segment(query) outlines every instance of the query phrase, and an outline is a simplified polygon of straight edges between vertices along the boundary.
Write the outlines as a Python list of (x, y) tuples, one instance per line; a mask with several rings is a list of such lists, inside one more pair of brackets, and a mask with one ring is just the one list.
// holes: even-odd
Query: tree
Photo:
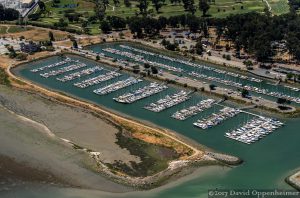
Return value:
[(131, 4), (130, 0), (124, 0), (124, 5), (127, 7), (131, 7)]
[(152, 2), (154, 6), (157, 13), (159, 12), (159, 10), (163, 5), (163, 0), (152, 0)]
[(152, 66), (151, 65), (151, 70), (152, 74), (158, 74), (158, 69), (156, 67)]
[(190, 31), (195, 33), (199, 30), (200, 26), (200, 22), (198, 18), (192, 15), (188, 17), (187, 20), (187, 26), (189, 27)]
[(44, 2), (42, 1), (38, 1), (38, 5), (41, 11), (44, 12), (46, 10), (46, 6)]
[(99, 59), (100, 61), (100, 56), (98, 54), (96, 57), (97, 62)]
[(212, 84), (209, 85), (210, 90), (215, 90), (216, 85)]
[(113, 0), (114, 6), (118, 7), (119, 6), (120, 2), (119, 0)]
[(141, 18), (137, 17), (131, 17), (129, 20), (129, 28), (131, 31), (131, 33), (135, 34), (138, 38), (142, 38), (143, 34), (142, 27), (143, 29), (142, 21), (141, 23)]
[(117, 16), (111, 16), (107, 17), (107, 18), (112, 27), (113, 28), (117, 30), (123, 29), (126, 28), (126, 23), (125, 19)]
[(105, 0), (105, 2), (100, 0), (96, 0), (94, 9), (95, 13), (95, 14), (100, 21), (102, 21), (104, 19), (105, 15), (106, 7), (108, 5), (104, 4), (107, 2)]
[(73, 47), (74, 49), (78, 49), (78, 44), (76, 40), (75, 39), (71, 42), (73, 42)]
[(193, 16), (196, 11), (196, 8), (194, 4), (194, 0), (182, 0), (184, 9), (189, 12), (193, 14)]
[(112, 29), (112, 28), (109, 22), (105, 20), (103, 20), (100, 25), (100, 29), (104, 32), (102, 33), (108, 34)]
[(139, 8), (140, 12), (140, 14), (145, 15), (147, 15), (148, 3), (148, 1), (146, 0), (138, 0), (139, 4), (136, 6)]
[(55, 41), (55, 39), (52, 31), (49, 31), (48, 36), (49, 34), (49, 38), (51, 42)]
[(245, 98), (249, 96), (249, 91), (245, 89), (242, 89), (241, 94), (242, 97)]
[(0, 21), (6, 21), (4, 20), (10, 21), (18, 19), (19, 15), (19, 11), (16, 10), (11, 8), (4, 8), (4, 7), (1, 3), (0, 6)]
[(148, 69), (152, 66), (148, 63), (145, 63), (144, 66), (145, 69)]
[(162, 16), (161, 15), (158, 19), (158, 23), (160, 24), (161, 29), (165, 29), (167, 27), (168, 19), (166, 17)]
[(202, 39), (199, 39), (196, 44), (195, 46), (195, 50), (196, 54), (201, 55), (202, 55), (203, 51), (204, 51), (203, 46), (201, 40)]
[(210, 6), (207, 2), (207, 0), (200, 0), (199, 3), (199, 8), (202, 12), (203, 13), (202, 16), (206, 16), (207, 11), (210, 9)]

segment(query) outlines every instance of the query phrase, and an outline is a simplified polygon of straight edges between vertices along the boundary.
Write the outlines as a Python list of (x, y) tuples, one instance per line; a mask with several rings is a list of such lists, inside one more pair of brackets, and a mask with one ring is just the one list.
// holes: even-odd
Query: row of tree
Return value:
[(296, 60), (300, 61), (300, 16), (292, 12), (288, 14), (277, 16), (271, 16), (270, 13), (261, 14), (253, 12), (245, 14), (233, 15), (223, 19), (209, 19), (209, 25), (215, 26), (217, 31), (217, 37), (219, 38), (223, 37), (233, 42), (238, 55), (242, 47), (247, 53), (254, 54), (258, 61), (264, 62), (270, 60), (276, 53), (276, 49), (274, 49), (275, 44), (281, 42), (286, 42), (286, 48)]
[(19, 16), (19, 12), (17, 10), (9, 8), (5, 8), (1, 3), (0, 5), (0, 21), (10, 21), (17, 20)]

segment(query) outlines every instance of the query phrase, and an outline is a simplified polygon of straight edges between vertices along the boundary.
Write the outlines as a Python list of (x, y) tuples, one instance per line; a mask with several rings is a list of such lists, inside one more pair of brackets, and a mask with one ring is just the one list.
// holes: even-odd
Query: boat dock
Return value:
[(190, 117), (194, 116), (203, 111), (212, 107), (212, 106), (215, 102), (216, 101), (212, 99), (209, 99), (201, 101), (194, 106), (190, 106), (190, 107), (180, 110), (174, 113), (171, 117), (176, 119), (179, 120), (185, 120)]
[(225, 137), (227, 137), (240, 142), (247, 144), (251, 144), (259, 140), (273, 132), (275, 130), (279, 128), (284, 125), (283, 123), (277, 120), (261, 116), (251, 120), (241, 127), (230, 132), (225, 134)]
[(143, 81), (142, 80), (138, 78), (130, 77), (125, 80), (118, 81), (109, 85), (103, 87), (95, 90), (93, 92), (96, 94), (101, 95), (110, 94), (108, 93), (114, 92), (121, 89), (138, 83)]
[(58, 78), (56, 79), (62, 82), (66, 82), (69, 81), (85, 76), (95, 73), (99, 71), (103, 70), (103, 68), (98, 66), (97, 66), (90, 68), (77, 72), (67, 75), (63, 76), (65, 77)]
[(224, 107), (226, 108), (221, 109), (219, 113), (217, 114), (213, 113), (212, 115), (207, 118), (205, 118), (201, 120), (199, 120), (192, 124), (195, 126), (204, 129), (210, 128), (217, 125), (221, 124), (224, 121), (235, 116), (241, 112), (239, 109), (237, 109), (229, 107)]
[(144, 98), (146, 98), (163, 91), (164, 90), (168, 88), (165, 84), (159, 84), (155, 82), (153, 82), (146, 86), (138, 89), (130, 93), (127, 93), (116, 98), (112, 98), (116, 101), (120, 103), (130, 104), (131, 103), (135, 102)]
[[(221, 78), (208, 76), (204, 74), (200, 74), (196, 72), (190, 72), (189, 75), (194, 77), (201, 78), (211, 81), (214, 81), (228, 86), (232, 86), (241, 89), (247, 89), (245, 90), (256, 92), (256, 93), (266, 95), (275, 97), (280, 98), (284, 98), (286, 99), (300, 104), (300, 98), (298, 97), (294, 97), (283, 93), (277, 92), (272, 92), (267, 89), (258, 88), (258, 87), (250, 85), (243, 85), (240, 83), (234, 82), (229, 80), (225, 80)], [(298, 89), (294, 89), (295, 91)]]
[(187, 100), (191, 98), (190, 95), (193, 92), (189, 91), (189, 92), (183, 90), (181, 91), (170, 96), (171, 95), (168, 95), (154, 103), (152, 103), (144, 107), (146, 109), (155, 112), (160, 112), (166, 109), (170, 108)]
[(66, 58), (66, 59), (57, 63), (52, 64), (41, 67), (35, 69), (29, 70), (34, 73), (42, 71), (48, 69), (56, 67), (61, 66), (68, 63), (73, 61), (72, 59), (68, 58)]
[(102, 50), (113, 54), (115, 54), (126, 57), (126, 58), (130, 58), (138, 62), (141, 62), (145, 64), (147, 63), (148, 64), (162, 68), (170, 71), (177, 72), (183, 72), (183, 69), (168, 65), (152, 61), (145, 59), (143, 56), (134, 54), (129, 52), (117, 50), (117, 49), (109, 48), (102, 49)]
[(53, 70), (49, 72), (47, 72), (40, 74), (42, 77), (47, 78), (52, 76), (56, 76), (67, 72), (79, 69), (88, 66), (84, 63), (78, 62), (77, 64), (71, 65), (61, 68), (57, 70)]
[(74, 86), (81, 88), (86, 88), (90, 86), (96, 85), (102, 82), (112, 79), (116, 77), (121, 76), (121, 74), (117, 72), (113, 71), (111, 71), (105, 74), (102, 74), (92, 78), (90, 78), (81, 82), (75, 83)]

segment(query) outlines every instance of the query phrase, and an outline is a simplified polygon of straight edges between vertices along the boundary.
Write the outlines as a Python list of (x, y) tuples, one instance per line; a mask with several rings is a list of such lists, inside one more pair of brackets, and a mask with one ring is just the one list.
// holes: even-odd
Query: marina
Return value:
[[(225, 80), (217, 77), (212, 77), (202, 74), (195, 72), (190, 72), (189, 75), (194, 77), (201, 78), (208, 80), (217, 82), (229, 86), (233, 86), (237, 88), (244, 89), (249, 90), (247, 91), (252, 91), (257, 93), (275, 97), (280, 98), (284, 98), (293, 102), (300, 104), (300, 98), (298, 97), (289, 96), (289, 95), (278, 92), (272, 91), (271, 93), (268, 89), (264, 89), (256, 87), (252, 85), (244, 85), (244, 86), (240, 83), (234, 82), (229, 80)], [(294, 90), (296, 90), (295, 88)]]
[(246, 144), (251, 144), (265, 137), (270, 134), (275, 130), (283, 126), (283, 123), (275, 119), (268, 118), (266, 117), (260, 116), (257, 118), (255, 118), (251, 120), (241, 127), (225, 134), (225, 137), (227, 137)]
[(83, 63), (77, 62), (76, 64), (67, 66), (59, 69), (58, 70), (54, 70), (40, 74), (42, 77), (47, 78), (51, 77), (52, 76), (56, 76), (67, 72), (76, 70), (87, 66), (85, 63)]
[(102, 50), (113, 54), (115, 54), (126, 57), (126, 58), (130, 58), (136, 61), (137, 62), (141, 62), (145, 64), (150, 64), (150, 65), (159, 67), (170, 71), (177, 72), (183, 72), (183, 69), (175, 67), (160, 63), (152, 61), (150, 61), (146, 59), (142, 56), (133, 54), (129, 52), (126, 52), (111, 48), (106, 48)]
[[(241, 166), (227, 171), (222, 167), (219, 169), (213, 169), (209, 174), (198, 176), (195, 175), (195, 180), (185, 182), (173, 188), (167, 188), (157, 194), (149, 193), (149, 197), (159, 197), (164, 196), (169, 197), (173, 196), (184, 197), (188, 196), (193, 197), (198, 196), (203, 197), (207, 196), (207, 191), (198, 187), (201, 186), (223, 186), (224, 188), (231, 189), (237, 188), (241, 189), (256, 188), (272, 189), (275, 188), (292, 190), (284, 181), (284, 178), (290, 174), (292, 170), (296, 170), (299, 166), (299, 159), (297, 153), (297, 139), (299, 139), (299, 133), (297, 133), (299, 119), (284, 119), (285, 127), (278, 128), (275, 133), (270, 134), (262, 141), (249, 145), (238, 141), (234, 141), (224, 136), (225, 132), (230, 132), (237, 127), (245, 124), (243, 113), (225, 122), (219, 127), (214, 127), (210, 129), (210, 133), (199, 133), (199, 129), (192, 125), (194, 119), (200, 119), (197, 117), (211, 112), (212, 108), (184, 122), (178, 122), (169, 116), (174, 112), (184, 108), (184, 104), (176, 106), (172, 112), (166, 111), (150, 116), (152, 112), (148, 112), (143, 109), (144, 104), (149, 104), (155, 97), (159, 97), (160, 94), (131, 105), (123, 105), (113, 102), (111, 98), (117, 96), (121, 92), (130, 90), (128, 88), (114, 93), (110, 95), (104, 96), (100, 99), (88, 89), (84, 90), (73, 87), (71, 82), (61, 83), (53, 78), (45, 79), (30, 72), (30, 69), (39, 66), (49, 64), (55, 61), (54, 59), (47, 59), (43, 62), (37, 62), (40, 64), (29, 63), (19, 68), (18, 76), (39, 84), (46, 88), (64, 93), (71, 96), (85, 100), (97, 105), (102, 106), (111, 110), (139, 120), (148, 122), (163, 128), (169, 129), (196, 142), (212, 148), (213, 149), (237, 156), (246, 162)], [(267, 88), (263, 82), (261, 88)], [(199, 92), (192, 95), (200, 95), (203, 93)], [(198, 100), (203, 99), (199, 96)], [(271, 156), (270, 153), (276, 153)], [(275, 155), (281, 157), (273, 157)], [(139, 193), (136, 197), (140, 196)]]
[(263, 82), (261, 81), (263, 80), (252, 77), (250, 77), (243, 75), (231, 72), (227, 72), (227, 71), (211, 67), (203, 65), (200, 65), (186, 60), (174, 58), (160, 54), (150, 52), (125, 45), (120, 45), (120, 47), (126, 49), (137, 52), (142, 54), (154, 56), (167, 60), (172, 61), (170, 62), (175, 62), (187, 65), (198, 68), (216, 72), (216, 73), (225, 74), (238, 78), (239, 78), (255, 82)]
[(193, 123), (194, 126), (204, 129), (210, 128), (217, 125), (221, 124), (224, 121), (235, 116), (241, 112), (241, 110), (234, 108), (228, 107), (224, 107), (226, 108), (221, 109), (219, 113), (217, 114), (213, 113), (212, 115), (207, 118), (205, 118), (201, 120), (199, 120)]
[(172, 115), (171, 117), (176, 119), (179, 120), (185, 120), (190, 117), (194, 116), (203, 111), (212, 107), (212, 106), (215, 102), (216, 101), (212, 99), (209, 99), (201, 101), (195, 105), (178, 111), (173, 114)]
[(52, 64), (40, 67), (35, 69), (34, 69), (29, 70), (34, 73), (46, 70), (47, 69), (48, 69), (64, 65), (65, 64), (72, 62), (73, 60), (69, 58), (66, 58), (65, 60)]
[[(208, 65), (210, 64), (205, 64), (197, 63), (191, 60), (176, 58), (167, 55), (156, 53), (143, 47), (139, 48), (135, 45), (127, 44), (119, 44), (110, 44), (100, 45), (89, 47), (92, 51), (99, 52), (106, 54), (106, 56), (114, 58), (118, 60), (130, 61), (134, 62), (136, 56), (139, 59), (143, 58), (145, 61), (159, 63), (170, 66), (176, 68), (181, 69), (181, 72), (175, 72), (180, 76), (185, 76), (189, 78), (192, 76), (192, 72), (204, 75), (200, 77), (208, 81), (213, 81), (219, 83), (223, 87), (222, 85), (234, 87), (237, 90), (242, 88), (249, 89), (249, 86), (255, 94), (265, 98), (276, 102), (278, 97), (283, 98), (296, 104), (300, 104), (300, 97), (298, 88), (294, 87), (271, 83), (267, 80), (263, 80), (259, 78), (255, 77), (251, 75), (245, 75), (231, 71), (226, 71), (221, 68)], [(121, 55), (115, 54), (105, 51), (108, 48), (113, 49), (119, 53), (130, 54), (130, 57), (125, 57)], [(163, 70), (165, 68), (159, 67)], [(164, 70), (171, 71), (166, 69)]]
[(90, 86), (96, 85), (102, 82), (107, 81), (116, 77), (121, 76), (121, 74), (117, 72), (113, 71), (109, 71), (111, 72), (107, 72), (106, 74), (102, 74), (92, 78), (90, 78), (81, 82), (74, 83), (74, 86), (84, 89), (83, 88), (91, 87)]
[(176, 105), (186, 101), (187, 100), (191, 98), (190, 95), (193, 92), (189, 91), (183, 91), (183, 90), (181, 91), (170, 96), (170, 95), (165, 96), (164, 98), (157, 101), (158, 102), (152, 103), (150, 104), (145, 106), (144, 108), (151, 111), (156, 112), (160, 112), (164, 110), (172, 107)]
[(125, 80), (121, 80), (106, 86), (100, 88), (93, 91), (96, 94), (101, 95), (105, 95), (116, 91), (130, 86), (138, 83), (142, 82), (142, 80), (137, 78), (131, 77), (130, 77)]
[(98, 66), (97, 66), (90, 68), (77, 72), (70, 74), (60, 78), (58, 78), (56, 79), (62, 82), (70, 81), (75, 79), (80, 78), (84, 76), (86, 76), (97, 72), (103, 70), (103, 68)]
[(152, 82), (151, 84), (141, 88), (140, 88), (134, 91), (117, 97), (112, 99), (120, 103), (122, 103), (129, 104), (142, 99), (145, 98), (149, 97), (155, 94), (159, 93), (168, 88), (165, 84), (161, 84), (154, 82)]

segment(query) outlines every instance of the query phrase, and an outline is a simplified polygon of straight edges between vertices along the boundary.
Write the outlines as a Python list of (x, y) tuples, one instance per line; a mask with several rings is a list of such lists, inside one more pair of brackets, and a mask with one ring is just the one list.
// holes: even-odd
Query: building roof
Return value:
[(25, 3), (23, 4), (28, 3), (26, 4), (32, 3), (33, 0), (21, 0), (21, 3)]

